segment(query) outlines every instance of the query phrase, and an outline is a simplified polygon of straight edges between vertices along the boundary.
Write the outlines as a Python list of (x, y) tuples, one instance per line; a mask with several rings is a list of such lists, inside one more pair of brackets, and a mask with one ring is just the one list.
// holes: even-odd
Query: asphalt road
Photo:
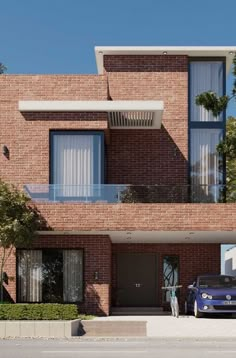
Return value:
[(206, 358), (220, 357), (235, 358), (236, 354), (236, 342), (229, 340), (189, 340), (162, 340), (157, 339), (117, 340), (99, 340), (83, 341), (78, 339), (66, 340), (47, 340), (31, 339), (18, 340), (0, 340), (0, 358), (61, 358), (71, 358), (75, 357), (84, 358), (130, 358), (134, 357), (165, 358), (168, 356), (172, 358), (193, 358), (197, 357)]

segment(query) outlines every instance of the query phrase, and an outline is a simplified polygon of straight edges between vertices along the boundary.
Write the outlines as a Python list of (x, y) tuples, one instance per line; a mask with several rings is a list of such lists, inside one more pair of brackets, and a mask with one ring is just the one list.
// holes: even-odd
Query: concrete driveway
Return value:
[(95, 318), (95, 320), (100, 321), (108, 320), (117, 321), (147, 321), (147, 337), (168, 338), (216, 338), (236, 338), (236, 318), (220, 317), (221, 316), (214, 317), (197, 319), (192, 316), (180, 316), (179, 318), (175, 318), (171, 316), (112, 316), (108, 317), (103, 317)]

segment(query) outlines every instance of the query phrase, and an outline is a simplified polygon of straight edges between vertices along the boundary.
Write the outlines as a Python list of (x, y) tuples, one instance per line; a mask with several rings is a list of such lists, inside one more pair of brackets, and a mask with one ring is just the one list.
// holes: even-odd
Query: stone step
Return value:
[(145, 321), (112, 321), (86, 320), (82, 320), (79, 331), (79, 336), (94, 337), (144, 337), (148, 334), (146, 328), (147, 322)]
[(167, 315), (170, 313), (168, 312), (164, 312), (162, 307), (112, 307), (111, 311), (111, 315)]

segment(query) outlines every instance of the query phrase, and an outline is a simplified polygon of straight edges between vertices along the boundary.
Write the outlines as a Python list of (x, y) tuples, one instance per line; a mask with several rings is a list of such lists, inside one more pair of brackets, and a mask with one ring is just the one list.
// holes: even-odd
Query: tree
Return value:
[(0, 301), (3, 301), (4, 282), (5, 278), (4, 270), (6, 263), (13, 251), (14, 247), (28, 247), (36, 236), (36, 231), (40, 228), (42, 221), (38, 212), (37, 209), (33, 208), (29, 205), (30, 199), (24, 192), (20, 191), (16, 188), (7, 184), (0, 180)]
[(226, 165), (227, 173), (226, 182), (227, 186), (226, 197), (227, 202), (235, 202), (236, 200), (236, 118), (232, 117), (229, 117), (227, 121), (226, 128), (226, 136), (224, 140), (217, 146), (217, 150), (222, 154), (226, 156)]
[(3, 74), (7, 69), (0, 61), (0, 74)]
[(219, 96), (214, 92), (210, 91), (201, 93), (197, 96), (196, 97), (196, 103), (197, 105), (201, 105), (207, 110), (212, 112), (213, 116), (217, 117), (220, 113), (226, 109), (230, 100), (235, 99), (236, 99), (236, 56), (235, 54), (233, 61), (233, 70), (232, 72), (234, 77), (234, 81), (231, 96), (227, 95)]

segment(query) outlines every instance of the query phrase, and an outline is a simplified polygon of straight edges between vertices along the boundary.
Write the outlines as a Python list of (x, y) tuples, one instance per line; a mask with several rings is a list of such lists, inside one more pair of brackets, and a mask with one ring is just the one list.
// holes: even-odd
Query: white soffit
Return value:
[(236, 244), (236, 231), (131, 231), (97, 231), (51, 231), (39, 232), (39, 234), (44, 235), (108, 235), (113, 243), (126, 243), (128, 244), (133, 243), (137, 244), (138, 243), (145, 243), (172, 244), (182, 243), (189, 244), (200, 243), (204, 244), (208, 243), (231, 244)]
[(109, 127), (123, 129), (123, 128), (154, 129), (152, 128), (161, 129), (162, 115), (164, 108), (164, 101), (19, 101), (19, 111), (24, 112), (107, 112), (108, 114)]
[(99, 74), (103, 74), (103, 56), (106, 55), (164, 55), (186, 55), (190, 57), (226, 57), (226, 68), (228, 73), (231, 67), (233, 58), (236, 52), (236, 46), (103, 46), (95, 46), (95, 53), (98, 72)]

